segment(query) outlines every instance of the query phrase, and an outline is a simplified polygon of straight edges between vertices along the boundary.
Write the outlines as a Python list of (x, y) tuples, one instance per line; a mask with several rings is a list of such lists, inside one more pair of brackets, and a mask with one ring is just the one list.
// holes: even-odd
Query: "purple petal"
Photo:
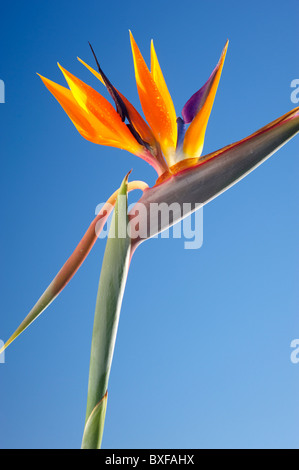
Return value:
[(178, 151), (183, 148), (182, 147), (183, 145), (186, 128), (184, 120), (180, 117), (178, 117), (176, 121), (177, 121), (177, 127), (178, 133), (176, 150)]
[(219, 67), (218, 63), (210, 76), (207, 82), (203, 86), (203, 87), (194, 94), (191, 97), (184, 106), (182, 110), (182, 115), (185, 123), (189, 125), (203, 105), (209, 92), (213, 82), (216, 74)]
[(123, 101), (119, 95), (119, 94), (110, 81), (104, 73), (99, 63), (95, 53), (91, 44), (89, 42), (89, 45), (97, 65), (100, 74), (110, 95), (114, 101), (118, 114), (121, 116), (122, 121), (125, 121), (125, 119), (128, 115), (128, 112), (126, 107)]

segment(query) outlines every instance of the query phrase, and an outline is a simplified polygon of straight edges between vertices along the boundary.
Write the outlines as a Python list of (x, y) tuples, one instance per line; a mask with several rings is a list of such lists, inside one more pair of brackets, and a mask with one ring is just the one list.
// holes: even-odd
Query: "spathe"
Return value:
[[(206, 204), (239, 181), (267, 159), (299, 132), (299, 107), (274, 121), (250, 136), (234, 144), (228, 146), (218, 151), (200, 158), (197, 163), (191, 167), (184, 167), (167, 180), (145, 190), (138, 204), (143, 205), (146, 209), (139, 218), (139, 224), (146, 224), (147, 229), (141, 233), (148, 233), (146, 237), (132, 239), (132, 245), (133, 251), (143, 241), (170, 227), (202, 205)], [(183, 204), (190, 204), (190, 209), (187, 213), (181, 210), (169, 211), (170, 219), (159, 218), (156, 222), (156, 226), (152, 227), (151, 212), (151, 204), (161, 204), (163, 203), (169, 206), (176, 202), (182, 210)], [(128, 218), (132, 220), (136, 216), (133, 208)]]

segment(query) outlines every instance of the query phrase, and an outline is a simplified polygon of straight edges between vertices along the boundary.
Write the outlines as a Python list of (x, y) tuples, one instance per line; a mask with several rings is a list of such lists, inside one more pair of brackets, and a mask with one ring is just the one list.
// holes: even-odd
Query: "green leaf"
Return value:
[(82, 444), (82, 449), (98, 449), (101, 447), (101, 443), (103, 434), (105, 417), (106, 413), (108, 392), (106, 393), (102, 399), (95, 407), (93, 411), (86, 422), (85, 426), (83, 439)]
[(0, 350), (0, 354), (49, 306), (61, 292), (80, 267), (88, 255), (96, 241), (97, 237), (104, 226), (107, 219), (112, 209), (114, 202), (112, 200), (102, 208), (102, 210), (95, 218), (72, 254), (63, 266), (45, 291), (22, 322)]
[(86, 418), (85, 427), (81, 447), (86, 449), (100, 448), (103, 431), (105, 414), (103, 401), (107, 393), (108, 383), (118, 327), (120, 310), (130, 261), (130, 239), (127, 234), (127, 225), (128, 221), (127, 210), (127, 176), (120, 187), (107, 242), (103, 262), (100, 278), (95, 311), (91, 350)]

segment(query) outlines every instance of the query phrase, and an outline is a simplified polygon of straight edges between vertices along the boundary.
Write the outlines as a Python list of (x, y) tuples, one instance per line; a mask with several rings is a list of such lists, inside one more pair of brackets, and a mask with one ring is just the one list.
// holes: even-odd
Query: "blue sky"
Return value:
[[(1, 198), (2, 202), (0, 328), (0, 339), (6, 340), (25, 316), (77, 244), (93, 217), (96, 206), (107, 199), (131, 168), (133, 177), (155, 184), (155, 173), (146, 163), (124, 151), (90, 144), (79, 135), (63, 111), (42, 84), (36, 72), (64, 85), (56, 61), (93, 86), (97, 83), (77, 60), (77, 56), (93, 64), (87, 41), (92, 43), (103, 67), (113, 83), (140, 109), (134, 77), (128, 30), (132, 31), (144, 56), (148, 61), (150, 38), (154, 39), (157, 53), (178, 114), (186, 101), (208, 78), (228, 37), (230, 42), (225, 65), (206, 135), (204, 154), (244, 137), (293, 108), (290, 83), (299, 76), (298, 59), (298, 1), (211, 2), (141, 1), (113, 2), (113, 10), (106, 1), (51, 1), (7, 2), (2, 8), (0, 77), (5, 83), (5, 104), (0, 104), (1, 134)], [(183, 240), (151, 240), (141, 245), (133, 259), (124, 297), (111, 375), (103, 448), (298, 448), (299, 366), (290, 361), (290, 342), (299, 336), (298, 303), (298, 158), (299, 140), (297, 136), (253, 173), (204, 208), (204, 242), (200, 250), (184, 250)], [(85, 415), (90, 347), (95, 301), (105, 242), (100, 239), (81, 269), (56, 301), (6, 352), (5, 363), (0, 365), (0, 448), (80, 448)]]

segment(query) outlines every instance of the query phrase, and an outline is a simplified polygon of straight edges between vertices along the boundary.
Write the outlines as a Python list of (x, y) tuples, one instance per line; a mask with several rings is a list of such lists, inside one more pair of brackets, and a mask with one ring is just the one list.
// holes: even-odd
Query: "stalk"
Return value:
[(81, 449), (100, 449), (103, 435), (108, 393), (108, 384), (114, 350), (121, 306), (129, 266), (130, 252), (130, 239), (127, 234), (127, 179), (126, 177), (120, 188), (114, 212), (104, 255), (97, 296), (92, 337), (87, 402), (86, 417)]

